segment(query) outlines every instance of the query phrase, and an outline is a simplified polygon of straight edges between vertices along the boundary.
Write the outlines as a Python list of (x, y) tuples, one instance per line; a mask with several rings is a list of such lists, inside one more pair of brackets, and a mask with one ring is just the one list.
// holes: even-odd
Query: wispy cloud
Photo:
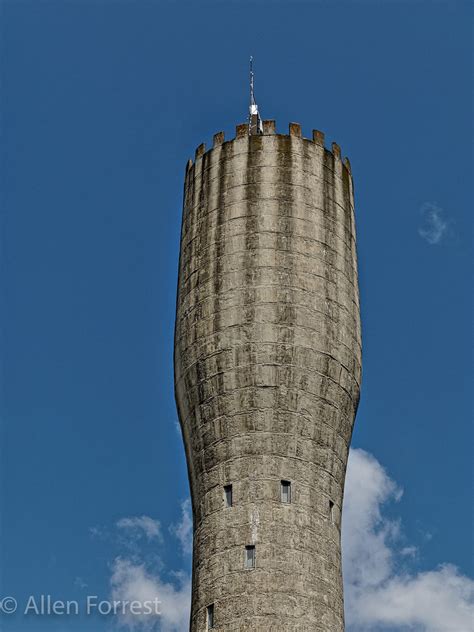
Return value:
[(134, 615), (127, 613), (121, 615), (118, 624), (131, 630), (139, 630), (145, 632), (157, 631), (164, 632), (188, 632), (191, 595), (191, 579), (187, 573), (174, 573), (175, 582), (164, 581), (159, 573), (150, 571), (143, 562), (117, 557), (112, 565), (111, 586), (111, 599), (123, 602), (136, 601), (140, 603), (150, 602), (156, 599), (160, 601), (160, 614), (152, 614)]
[[(120, 553), (111, 564), (110, 587), (110, 599), (121, 602), (136, 602), (143, 604), (156, 600), (160, 602), (158, 615), (154, 610), (134, 615), (129, 611), (119, 612), (115, 621), (117, 627), (136, 632), (188, 632), (191, 597), (191, 577), (188, 571), (168, 569), (162, 561), (160, 551), (161, 545), (165, 544), (160, 522), (147, 516), (121, 518), (116, 522), (112, 538)], [(185, 500), (181, 506), (181, 517), (178, 523), (170, 526), (168, 532), (177, 539), (184, 554), (192, 553), (192, 520), (190, 500)]]
[(88, 585), (80, 576), (76, 577), (74, 581), (74, 585), (75, 587), (81, 589), (79, 590), (83, 590), (88, 587)]
[(448, 227), (448, 221), (442, 208), (433, 203), (426, 202), (421, 208), (420, 211), (423, 223), (418, 230), (419, 235), (431, 245), (439, 244), (445, 234)]
[(383, 513), (385, 503), (400, 501), (401, 490), (374, 457), (359, 449), (353, 449), (350, 454), (347, 477), (343, 519), (343, 555), (346, 613), (349, 632), (377, 632), (388, 627), (393, 631), (434, 632), (467, 632), (471, 630), (474, 617), (474, 580), (462, 575), (456, 567), (446, 564), (426, 572), (411, 572), (403, 566), (417, 552), (414, 546), (401, 546), (400, 522), (388, 519)]
[(102, 540), (107, 539), (108, 535), (108, 531), (104, 526), (100, 525), (99, 525), (94, 526), (89, 528), (89, 533), (91, 537), (95, 539)]
[(118, 529), (126, 531), (135, 539), (145, 536), (148, 541), (157, 540), (161, 542), (163, 540), (160, 522), (147, 516), (143, 516), (139, 517), (126, 517), (119, 520), (116, 524)]
[(187, 555), (192, 554), (193, 542), (193, 524), (191, 508), (191, 501), (188, 499), (181, 504), (181, 519), (176, 525), (171, 525), (170, 530), (179, 540), (183, 553)]

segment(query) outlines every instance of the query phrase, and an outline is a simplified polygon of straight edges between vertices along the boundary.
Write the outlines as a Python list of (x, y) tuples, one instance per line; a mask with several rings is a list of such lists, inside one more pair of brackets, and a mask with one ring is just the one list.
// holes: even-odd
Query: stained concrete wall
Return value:
[[(189, 162), (186, 170), (175, 339), (175, 377), (176, 397), (186, 450), (194, 513), (193, 593), (190, 631), (201, 632), (207, 629), (207, 605), (214, 604), (215, 629), (224, 631), (293, 632), (339, 632), (344, 630), (340, 540), (341, 512), (348, 449), (358, 402), (361, 371), (361, 348), (352, 178), (348, 161), (342, 162), (338, 145), (325, 150), (323, 134), (314, 131), (312, 140), (302, 138), (299, 125), (291, 124), (289, 135), (276, 135), (273, 121), (265, 122), (263, 135), (249, 136), (247, 125), (238, 126), (236, 138), (226, 143), (221, 133), (215, 136), (213, 149), (197, 148), (195, 163)], [(256, 545), (256, 566), (251, 571), (244, 568), (245, 545)], [(280, 480), (292, 481), (291, 504), (281, 503)], [(223, 485), (233, 484), (233, 507), (225, 508)]]

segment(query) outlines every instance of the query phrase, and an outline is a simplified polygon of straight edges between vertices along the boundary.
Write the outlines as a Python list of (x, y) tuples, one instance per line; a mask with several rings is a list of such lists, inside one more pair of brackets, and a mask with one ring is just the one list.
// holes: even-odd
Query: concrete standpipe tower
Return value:
[(275, 121), (261, 121), (256, 107), (248, 123), (236, 126), (236, 137), (224, 143), (224, 133), (215, 134), (212, 150), (200, 145), (186, 167), (175, 337), (175, 392), (187, 457), (194, 521), (194, 539), (191, 632), (203, 632), (210, 629), (226, 632), (342, 632), (344, 625), (340, 537), (343, 494), (348, 451), (359, 398), (361, 371), (361, 344), (352, 175), (348, 159), (342, 161), (339, 145), (325, 150), (323, 133), (314, 130), (312, 139), (302, 138), (300, 125), (291, 123), (288, 135), (275, 134)]

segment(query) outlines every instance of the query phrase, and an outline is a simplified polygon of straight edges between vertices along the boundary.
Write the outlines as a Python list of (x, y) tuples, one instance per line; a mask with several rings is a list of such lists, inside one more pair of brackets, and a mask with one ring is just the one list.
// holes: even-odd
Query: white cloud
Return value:
[[(121, 532), (126, 532), (127, 538), (118, 538), (117, 543), (122, 549), (122, 554), (113, 561), (110, 580), (111, 600), (124, 602), (128, 601), (149, 602), (158, 599), (160, 603), (160, 615), (155, 613), (139, 615), (128, 612), (119, 612), (116, 621), (118, 627), (139, 632), (188, 632), (191, 596), (191, 577), (188, 572), (178, 571), (167, 572), (157, 552), (143, 550), (143, 536), (151, 544), (163, 544), (163, 537), (160, 522), (147, 516), (123, 518), (117, 521), (116, 528)], [(179, 539), (183, 552), (192, 553), (192, 520), (190, 500), (185, 500), (181, 506), (181, 520), (175, 525), (170, 525), (170, 532)], [(123, 555), (123, 548), (128, 552)]]
[(431, 245), (435, 245), (439, 243), (443, 237), (448, 227), (448, 222), (444, 217), (444, 213), (443, 209), (432, 203), (427, 202), (421, 207), (420, 211), (423, 217), (423, 224), (418, 231), (420, 236), (424, 239)]
[(189, 499), (182, 502), (181, 509), (182, 514), (180, 522), (175, 525), (171, 525), (170, 530), (178, 539), (180, 542), (183, 553), (187, 555), (192, 554), (193, 542), (193, 524), (191, 507), (191, 503)]
[(400, 551), (401, 556), (411, 557), (415, 557), (418, 551), (416, 547), (414, 546), (406, 546), (408, 547), (403, 547)]
[(474, 619), (474, 580), (462, 575), (453, 565), (443, 565), (431, 571), (414, 573), (403, 569), (403, 563), (416, 553), (416, 548), (411, 546), (397, 547), (400, 540), (400, 522), (387, 519), (382, 512), (384, 503), (400, 501), (402, 492), (377, 461), (363, 450), (353, 449), (350, 454), (346, 484), (343, 520), (343, 556), (346, 614), (348, 632), (379, 631), (383, 629), (418, 632), (471, 632)]
[(116, 524), (119, 529), (128, 531), (133, 537), (138, 538), (144, 534), (148, 541), (157, 540), (162, 541), (162, 536), (160, 522), (147, 516), (142, 516), (140, 517), (129, 517), (120, 519)]
[(128, 613), (120, 615), (119, 626), (128, 628), (130, 630), (139, 630), (146, 632), (157, 630), (161, 632), (188, 632), (191, 592), (191, 580), (189, 575), (184, 573), (175, 574), (176, 581), (173, 583), (164, 581), (159, 575), (148, 570), (144, 563), (130, 559), (125, 559), (118, 557), (112, 565), (111, 588), (111, 598), (122, 602), (127, 601), (137, 601), (142, 604), (147, 601), (152, 602), (157, 598), (160, 602), (160, 615), (132, 615)]

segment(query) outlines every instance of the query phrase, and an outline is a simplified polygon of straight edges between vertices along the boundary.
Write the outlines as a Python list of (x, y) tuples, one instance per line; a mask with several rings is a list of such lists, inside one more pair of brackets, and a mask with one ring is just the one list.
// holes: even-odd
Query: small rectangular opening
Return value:
[(281, 483), (281, 502), (286, 504), (291, 503), (291, 482), (286, 480), (282, 480)]
[(334, 502), (330, 500), (329, 503), (329, 518), (332, 523), (334, 523)]
[(233, 485), (229, 484), (224, 486), (224, 497), (225, 507), (232, 507), (233, 501), (232, 486)]
[(214, 628), (214, 604), (211, 604), (207, 606), (207, 628), (208, 630)]
[(247, 569), (251, 569), (255, 568), (255, 546), (253, 545), (249, 545), (245, 547), (245, 568)]

